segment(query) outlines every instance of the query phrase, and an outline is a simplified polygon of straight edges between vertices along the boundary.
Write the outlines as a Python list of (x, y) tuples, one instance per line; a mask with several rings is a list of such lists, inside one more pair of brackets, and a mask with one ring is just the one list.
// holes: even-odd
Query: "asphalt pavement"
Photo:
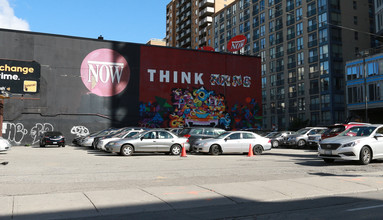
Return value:
[[(120, 189), (86, 190), (71, 192), (58, 192), (4, 195), (0, 195), (0, 219), (119, 219), (123, 218), (128, 219), (255, 219), (255, 215), (259, 212), (259, 208), (267, 205), (289, 203), (296, 201), (314, 201), (320, 199), (360, 193), (382, 192), (383, 188), (383, 171), (368, 173), (358, 171), (352, 175), (334, 176), (330, 175), (312, 176), (279, 180), (236, 182), (231, 183), (199, 184), (176, 186), (159, 186), (124, 188)], [(11, 165), (12, 161), (8, 165), (0, 167), (0, 171)]]

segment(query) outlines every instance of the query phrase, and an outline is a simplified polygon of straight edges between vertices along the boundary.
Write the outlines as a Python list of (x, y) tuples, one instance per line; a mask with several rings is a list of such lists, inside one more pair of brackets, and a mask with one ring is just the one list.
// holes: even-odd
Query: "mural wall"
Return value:
[(37, 144), (42, 133), (46, 131), (58, 130), (63, 132), (69, 143), (74, 138), (109, 127), (137, 126), (150, 127), (177, 127), (201, 125), (208, 126), (216, 126), (228, 129), (237, 129), (261, 126), (261, 91), (260, 58), (203, 51), (179, 49), (119, 42), (35, 33), (0, 29), (0, 59), (7, 60), (32, 61), (40, 66), (39, 89), (34, 93), (19, 94), (14, 93), (12, 98), (4, 100), (4, 116), (2, 135), (16, 145), (32, 145)]

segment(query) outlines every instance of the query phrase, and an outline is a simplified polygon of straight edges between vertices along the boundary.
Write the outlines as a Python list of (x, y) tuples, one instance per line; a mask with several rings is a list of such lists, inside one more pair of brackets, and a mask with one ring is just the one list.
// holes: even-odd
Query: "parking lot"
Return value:
[[(17, 203), (15, 198), (36, 195), (45, 195), (69, 193), (106, 192), (124, 190), (140, 190), (158, 198), (175, 209), (179, 208), (171, 202), (187, 199), (200, 199), (201, 194), (208, 193), (203, 199), (209, 199), (209, 192), (216, 192), (224, 190), (217, 195), (223, 195), (231, 200), (248, 200), (246, 189), (253, 191), (253, 187), (249, 183), (258, 184), (258, 191), (265, 191), (256, 195), (258, 200), (272, 201), (299, 198), (308, 198), (318, 196), (357, 192), (360, 191), (383, 190), (383, 184), (374, 178), (382, 178), (383, 161), (374, 161), (370, 164), (365, 166), (358, 165), (354, 162), (340, 161), (330, 165), (326, 164), (318, 158), (315, 150), (275, 148), (260, 155), (249, 157), (244, 154), (218, 155), (220, 156), (189, 154), (185, 157), (160, 154), (136, 154), (132, 156), (125, 157), (86, 148), (67, 145), (65, 148), (51, 147), (41, 148), (37, 146), (17, 146), (6, 152), (0, 153), (0, 162), (6, 161), (10, 164), (0, 166), (0, 195), (4, 198), (14, 198), (12, 212), (7, 209), (4, 213), (11, 213), (14, 218), (21, 209), (22, 203)], [(355, 178), (372, 178), (373, 184), (360, 185)], [(328, 181), (329, 186), (319, 187), (319, 179), (324, 183)], [(344, 190), (339, 186), (331, 188), (332, 184), (347, 186)], [(95, 207), (97, 203), (87, 196)], [(97, 212), (92, 214), (97, 215), (101, 209), (96, 207)], [(176, 196), (175, 201), (167, 197)], [(238, 185), (242, 189), (237, 192)], [(289, 188), (288, 193), (282, 191)], [(180, 194), (186, 194), (185, 199)], [(339, 183), (330, 181), (343, 181)], [(342, 182), (347, 180), (347, 185)], [(265, 192), (266, 188), (271, 192)]]

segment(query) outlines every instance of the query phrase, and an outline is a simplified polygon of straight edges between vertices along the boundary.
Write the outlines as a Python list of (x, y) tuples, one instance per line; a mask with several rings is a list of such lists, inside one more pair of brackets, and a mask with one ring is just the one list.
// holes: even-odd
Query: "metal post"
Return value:
[(365, 101), (365, 121), (366, 123), (370, 122), (368, 120), (368, 104), (367, 87), (367, 75), (365, 59), (366, 54), (363, 54), (363, 63), (364, 79), (364, 85)]

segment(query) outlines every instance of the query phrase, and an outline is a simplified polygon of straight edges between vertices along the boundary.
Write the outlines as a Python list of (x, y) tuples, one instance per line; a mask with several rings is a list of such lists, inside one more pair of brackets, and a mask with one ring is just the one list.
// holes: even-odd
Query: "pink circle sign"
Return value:
[(125, 89), (128, 84), (130, 77), (130, 71), (128, 63), (124, 57), (116, 51), (109, 49), (104, 48), (93, 51), (86, 56), (83, 61), (81, 65), (81, 77), (84, 84), (90, 92), (100, 96), (106, 97), (113, 96), (120, 93)]

